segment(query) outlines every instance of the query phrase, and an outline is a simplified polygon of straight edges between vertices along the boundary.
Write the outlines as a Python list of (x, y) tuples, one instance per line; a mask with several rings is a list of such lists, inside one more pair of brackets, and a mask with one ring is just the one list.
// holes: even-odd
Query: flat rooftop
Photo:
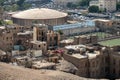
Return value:
[(94, 19), (94, 21), (101, 21), (106, 22), (110, 22), (112, 20), (102, 19)]
[(72, 39), (66, 39), (68, 40), (63, 40), (59, 42), (61, 43), (73, 43), (75, 41)]
[(100, 53), (99, 51), (95, 51), (92, 53), (85, 53), (87, 54), (89, 59), (91, 59), (96, 57), (101, 54)]
[(26, 32), (20, 32), (16, 34), (18, 35), (26, 35), (33, 34), (33, 31), (24, 31)]
[(78, 58), (78, 59), (87, 58), (87, 56), (86, 55), (76, 54), (72, 54), (72, 56)]
[(84, 55), (80, 54), (81, 53), (73, 54), (72, 55), (72, 56), (77, 58), (80, 59), (87, 58), (88, 56), (88, 59), (96, 58), (99, 54), (100, 56), (100, 52), (99, 51), (95, 51), (92, 53), (85, 52)]
[(36, 44), (46, 44), (46, 42), (44, 41), (31, 41), (31, 43)]
[(55, 31), (60, 30), (70, 29), (77, 28), (90, 27), (95, 27), (95, 22), (91, 20), (87, 20), (85, 21), (72, 24), (67, 24), (63, 25), (53, 26), (53, 30)]
[(66, 49), (70, 49), (77, 50), (81, 48), (86, 48), (86, 46), (84, 45), (68, 45), (70, 46), (65, 46)]

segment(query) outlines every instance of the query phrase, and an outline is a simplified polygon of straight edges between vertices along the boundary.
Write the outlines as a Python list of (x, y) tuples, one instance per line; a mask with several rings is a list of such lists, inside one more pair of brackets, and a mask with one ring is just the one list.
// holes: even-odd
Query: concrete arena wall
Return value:
[(58, 18), (54, 19), (24, 19), (14, 18), (13, 16), (12, 21), (13, 19), (13, 23), (23, 26), (28, 26), (32, 25), (33, 22), (42, 23), (40, 24), (45, 24), (53, 26), (65, 24), (67, 21), (67, 17)]

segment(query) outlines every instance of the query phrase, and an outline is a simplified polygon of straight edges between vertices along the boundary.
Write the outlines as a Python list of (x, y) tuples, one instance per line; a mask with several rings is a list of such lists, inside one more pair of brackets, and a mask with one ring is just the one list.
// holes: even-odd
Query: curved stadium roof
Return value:
[(26, 19), (53, 19), (65, 17), (67, 16), (67, 13), (60, 12), (55, 10), (44, 8), (34, 8), (36, 9), (31, 9), (19, 12), (19, 13), (12, 15), (13, 18)]

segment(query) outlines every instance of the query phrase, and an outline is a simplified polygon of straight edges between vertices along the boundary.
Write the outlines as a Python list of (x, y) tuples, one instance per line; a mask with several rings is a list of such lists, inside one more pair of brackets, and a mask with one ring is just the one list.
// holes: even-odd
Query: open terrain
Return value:
[(116, 39), (114, 39), (105, 41), (99, 42), (101, 45), (112, 47), (112, 46), (116, 46), (120, 45), (120, 38)]

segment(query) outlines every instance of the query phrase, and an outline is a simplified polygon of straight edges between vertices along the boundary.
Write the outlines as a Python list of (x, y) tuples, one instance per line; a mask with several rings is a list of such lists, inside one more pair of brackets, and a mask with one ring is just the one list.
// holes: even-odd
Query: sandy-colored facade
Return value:
[(98, 6), (101, 11), (105, 11), (110, 12), (116, 11), (116, 0), (97, 0), (99, 1), (93, 0), (95, 1), (91, 1), (89, 5), (91, 6), (95, 5)]
[[(89, 46), (77, 45), (73, 45), (72, 47), (70, 46), (66, 46), (67, 51), (66, 52), (63, 56), (64, 58), (65, 59), (72, 63), (78, 68), (78, 72), (76, 74), (83, 77), (92, 78), (106, 78), (113, 79), (120, 78), (120, 67), (119, 69), (120, 64), (120, 60), (119, 51), (120, 47), (118, 46), (111, 48), (102, 47), (98, 46), (91, 46), (93, 47)], [(71, 52), (72, 49), (72, 54)], [(76, 51), (77, 49), (77, 53)]]
[(74, 39), (74, 44), (92, 44), (90, 43), (95, 44), (97, 43), (97, 39), (98, 39), (96, 35), (89, 35), (87, 36), (84, 35), (80, 36), (75, 36)]
[(47, 42), (47, 48), (52, 47), (59, 46), (60, 40), (60, 34), (57, 32), (52, 31), (48, 31), (48, 29), (47, 25), (41, 24), (36, 24), (38, 25), (34, 25), (33, 32), (33, 40), (36, 41), (43, 41)]
[(47, 53), (47, 43), (43, 41), (31, 41), (31, 48), (35, 50), (42, 50), (42, 53), (45, 54)]
[(56, 32), (52, 31), (48, 31), (47, 36), (47, 42), (48, 46), (52, 47), (55, 46), (59, 46), (60, 42), (60, 34)]
[(98, 27), (100, 29), (104, 31), (106, 29), (114, 27), (113, 26), (113, 21), (111, 20), (99, 19), (95, 19), (95, 23), (96, 27)]
[(116, 11), (116, 0), (99, 0), (99, 5), (100, 9), (107, 9), (105, 10), (109, 12)]
[(41, 24), (36, 24), (35, 26), (34, 24), (33, 31), (33, 40), (36, 41), (45, 41), (46, 39), (47, 34), (46, 34), (48, 30), (47, 25)]
[(22, 29), (23, 31), (23, 27), (17, 25), (14, 25), (10, 26), (6, 26), (8, 27), (2, 26), (0, 28), (0, 34), (1, 32), (0, 37), (0, 49), (5, 50), (3, 51), (8, 51), (12, 50), (13, 47), (16, 41), (16, 38), (14, 37), (17, 37), (17, 32), (21, 31)]

